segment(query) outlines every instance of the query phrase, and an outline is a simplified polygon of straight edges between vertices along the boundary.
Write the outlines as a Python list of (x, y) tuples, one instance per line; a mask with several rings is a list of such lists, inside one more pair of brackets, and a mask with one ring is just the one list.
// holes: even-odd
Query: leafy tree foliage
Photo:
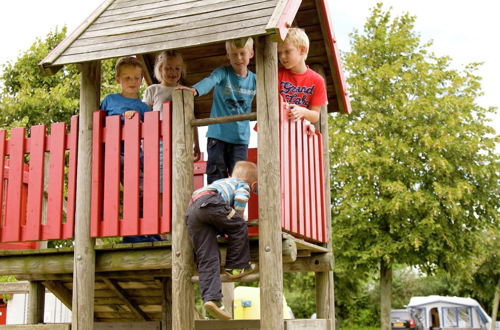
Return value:
[[(0, 128), (30, 126), (40, 124), (49, 124), (55, 122), (68, 122), (71, 116), (78, 113), (79, 105), (79, 95), (80, 75), (76, 65), (69, 65), (65, 66), (55, 74), (50, 76), (44, 76), (38, 67), (38, 63), (47, 56), (50, 51), (67, 36), (65, 27), (60, 30), (56, 28), (48, 34), (44, 40), (36, 39), (32, 46), (18, 57), (15, 63), (7, 63), (2, 65), (2, 74), (0, 78), (2, 89), (0, 96)], [(102, 62), (102, 73), (103, 77), (102, 88), (102, 95), (118, 90), (114, 81), (113, 69), (115, 60), (108, 60)]]
[[(468, 267), (471, 258), (481, 247), (481, 236), (484, 230), (498, 222), (498, 156), (495, 152), (495, 143), (500, 140), (488, 123), (487, 115), (494, 112), (495, 108), (483, 108), (475, 102), (481, 94), (480, 78), (474, 74), (479, 64), (471, 64), (460, 70), (453, 69), (450, 57), (438, 57), (429, 50), (431, 43), (422, 43), (414, 28), (415, 17), (406, 14), (394, 18), (378, 4), (372, 11), (362, 32), (356, 31), (351, 35), (352, 50), (344, 57), (354, 114), (334, 117), (331, 124), (333, 232), (337, 274), (340, 279), (348, 278), (352, 272), (366, 274), (379, 267), (390, 269), (396, 263), (418, 267), (423, 272), (432, 273), (439, 269), (449, 272), (458, 272)], [(335, 296), (346, 295), (341, 282)]]

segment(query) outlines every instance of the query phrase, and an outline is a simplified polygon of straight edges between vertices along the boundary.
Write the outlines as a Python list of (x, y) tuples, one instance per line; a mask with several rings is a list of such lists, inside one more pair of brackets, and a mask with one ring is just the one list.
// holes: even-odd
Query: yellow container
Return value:
[[(239, 286), (234, 289), (233, 314), (233, 319), (260, 319), (260, 292), (259, 288), (253, 287)], [(283, 295), (283, 313), (285, 319), (292, 319), (293, 315), (290, 308), (287, 305), (285, 297)]]

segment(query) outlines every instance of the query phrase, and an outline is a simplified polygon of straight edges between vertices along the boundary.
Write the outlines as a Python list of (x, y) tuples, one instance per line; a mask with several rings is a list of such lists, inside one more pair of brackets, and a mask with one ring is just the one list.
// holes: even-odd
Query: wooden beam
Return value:
[(42, 323), (44, 322), (44, 317), (45, 289), (42, 284), (38, 280), (29, 282), (28, 307), (27, 320), (27, 324), (31, 324), (30, 325)]
[(191, 92), (181, 90), (173, 92), (173, 111), (172, 134), (173, 153), (172, 162), (172, 189), (175, 193), (172, 204), (172, 329), (177, 330), (194, 329), (194, 290), (191, 280), (194, 269), (194, 260), (192, 246), (185, 223), (185, 212), (193, 190), (193, 154), (192, 150), (193, 142), (193, 130), (190, 123), (194, 118), (194, 98)]
[(195, 330), (210, 330), (214, 329), (221, 330), (233, 330), (237, 329), (242, 330), (261, 330), (261, 320), (223, 320), (225, 321), (217, 320), (197, 320)]
[(5, 330), (71, 330), (71, 324), (62, 323), (58, 324), (53, 323), (51, 324), (41, 324), (19, 325), (2, 325), (1, 324), (0, 329)]
[(67, 308), (71, 310), (72, 306), (72, 292), (65, 287), (61, 281), (57, 281), (53, 280), (54, 281), (43, 281), (43, 285), (59, 299)]
[[(326, 236), (328, 240), (326, 248), (333, 267), (334, 259), (332, 251), (332, 243), (331, 236), (332, 232), (331, 215), (331, 203), (330, 180), (329, 143), (329, 131), (327, 106), (322, 106), (320, 116), (320, 130), (323, 136), (323, 148), (324, 186), (326, 206)], [(316, 310), (318, 318), (331, 320), (331, 326), (335, 330), (335, 312), (334, 289), (334, 279), (332, 270), (325, 272), (319, 272), (315, 274), (316, 286)], [(325, 78), (325, 73), (322, 65), (316, 65), (311, 68), (316, 71)], [(342, 102), (339, 99), (339, 104)]]
[(115, 280), (103, 278), (102, 281), (117, 295), (130, 310), (132, 313), (136, 315), (138, 320), (145, 321), (149, 321), (150, 319), (147, 314), (142, 311), (139, 306), (132, 302), (127, 294), (118, 284)]
[(3, 294), (8, 294), (25, 293), (29, 292), (29, 288), (30, 284), (26, 281), (22, 281), (20, 282), (4, 282), (0, 283), (0, 295)]
[(131, 330), (161, 330), (160, 321), (147, 321), (145, 322), (95, 322), (94, 330), (124, 330), (122, 329)]
[(259, 118), (258, 151), (259, 200), (259, 244), (261, 325), (262, 329), (280, 330), (284, 328), (282, 303), (283, 295), (283, 272), (281, 234), (280, 166), (279, 126), (278, 83), (278, 71), (277, 45), (269, 35), (257, 38), (256, 49), (257, 95), (257, 117)]
[(77, 184), (76, 197), (74, 255), (72, 315), (72, 330), (93, 330), (94, 310), (95, 255), (94, 242), (90, 234), (91, 176), (89, 172), (92, 162), (92, 133), (93, 121), (92, 115), (93, 111), (99, 108), (100, 97), (101, 66), (99, 60), (81, 64), (80, 101), (79, 134)]
[(324, 319), (294, 319), (292, 320), (285, 320), (286, 330), (306, 330), (310, 329), (321, 330), (331, 330), (331, 324), (330, 320)]
[(257, 115), (254, 111), (250, 113), (242, 114), (228, 116), (216, 117), (200, 119), (195, 119), (191, 120), (191, 124), (193, 127), (202, 126), (208, 126), (206, 125), (225, 123), (231, 122), (248, 120), (253, 121), (257, 119)]

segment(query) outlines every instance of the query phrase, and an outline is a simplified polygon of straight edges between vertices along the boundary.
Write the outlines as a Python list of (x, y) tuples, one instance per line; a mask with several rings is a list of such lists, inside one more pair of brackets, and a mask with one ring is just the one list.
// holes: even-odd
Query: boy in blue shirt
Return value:
[[(256, 92), (256, 78), (254, 73), (248, 70), (249, 61), (254, 55), (252, 37), (226, 41), (227, 56), (230, 62), (230, 66), (223, 66), (214, 70), (209, 77), (203, 79), (191, 87), (178, 87), (178, 89), (187, 89), (192, 91), (195, 96), (202, 96), (214, 89), (212, 106), (210, 116), (215, 117), (242, 114), (251, 112), (252, 102)], [(208, 155), (207, 166), (207, 183), (230, 176), (236, 162), (247, 159), (247, 153), (250, 134), (249, 121), (240, 121), (227, 123), (209, 125), (207, 133), (207, 151)]]
[[(144, 119), (144, 113), (152, 110), (146, 104), (141, 101), (138, 94), (143, 78), (143, 69), (141, 63), (134, 57), (123, 57), (118, 60), (115, 67), (115, 74), (117, 83), (121, 86), (121, 93), (111, 94), (107, 95), (102, 102), (100, 108), (105, 111), (107, 116), (120, 115), (122, 122), (126, 119), (131, 119), (138, 113), (142, 122)], [(149, 235), (147, 236), (131, 236), (122, 238), (124, 243), (148, 242), (155, 241), (159, 241), (164, 240), (158, 235)], [(121, 178), (123, 178), (124, 150), (122, 142), (120, 155), (121, 167)], [(140, 178), (142, 186), (143, 166), (142, 152), (141, 151), (140, 168)], [(142, 211), (142, 189), (139, 204), (139, 218)]]

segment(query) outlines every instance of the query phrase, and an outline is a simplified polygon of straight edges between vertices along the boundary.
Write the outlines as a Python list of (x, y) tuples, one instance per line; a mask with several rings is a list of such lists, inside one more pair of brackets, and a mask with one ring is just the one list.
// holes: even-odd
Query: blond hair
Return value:
[(298, 48), (302, 46), (306, 48), (306, 53), (305, 58), (307, 58), (307, 56), (309, 49), (310, 42), (308, 37), (303, 28), (290, 28), (286, 37), (282, 42), (284, 43), (288, 43)]
[(247, 38), (240, 38), (236, 39), (228, 40), (225, 42), (226, 52), (230, 54), (231, 48), (241, 49), (242, 48), (246, 48), (250, 51), (254, 50), (253, 49), (253, 38), (249, 37)]
[(183, 59), (182, 54), (175, 50), (165, 50), (167, 51), (162, 51), (157, 57), (154, 68), (154, 74), (156, 79), (160, 82), (162, 82), (162, 76), (161, 72), (163, 66), (169, 58), (176, 58), (180, 60), (182, 66), (181, 77), (180, 79), (183, 79), (186, 74), (186, 68)]
[(231, 176), (237, 178), (241, 179), (245, 181), (250, 184), (254, 182), (257, 182), (258, 175), (257, 170), (257, 166), (255, 163), (247, 161), (238, 161), (235, 165)]
[(115, 68), (115, 76), (117, 79), (120, 75), (122, 68), (126, 66), (137, 67), (141, 69), (143, 75), (144, 69), (142, 64), (136, 57), (130, 56), (126, 56), (128, 57), (123, 57), (119, 59), (116, 63)]

